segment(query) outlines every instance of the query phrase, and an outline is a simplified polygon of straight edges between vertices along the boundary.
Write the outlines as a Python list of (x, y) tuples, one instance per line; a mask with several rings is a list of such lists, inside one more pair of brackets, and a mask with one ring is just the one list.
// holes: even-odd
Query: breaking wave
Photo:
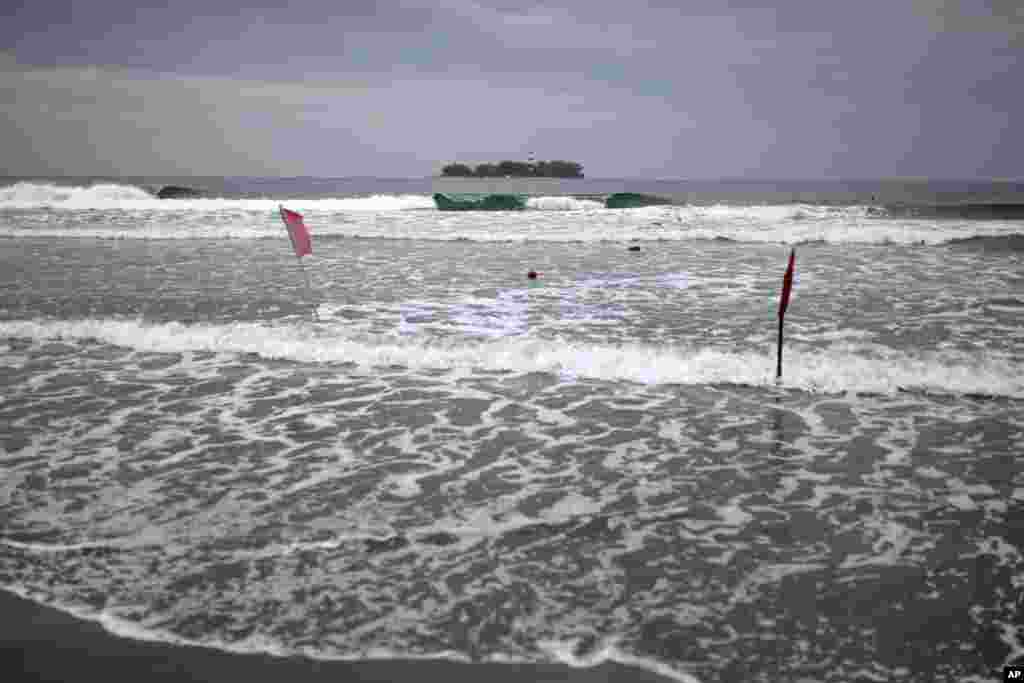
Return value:
[(87, 186), (67, 186), (50, 183), (19, 182), (9, 186), (0, 187), (0, 208), (25, 208), (48, 207), (63, 205), (75, 208), (92, 208), (124, 202), (155, 200), (154, 195), (146, 189), (137, 186), (108, 183), (104, 183)]
[(527, 200), (527, 208), (535, 210), (559, 211), (597, 210), (605, 208), (603, 202), (593, 199), (584, 199), (567, 196), (545, 196), (541, 197), (533, 197)]
[[(88, 186), (67, 186), (51, 183), (20, 182), (0, 189), (0, 209), (34, 209), (97, 210), (192, 212), (248, 211), (257, 212), (274, 212), (284, 200), (277, 198), (237, 198), (215, 197), (160, 199), (149, 189), (132, 185), (108, 184), (96, 184)], [(369, 196), (295, 200), (301, 207), (326, 211), (399, 211), (413, 209), (434, 209), (433, 199), (426, 195), (411, 194), (403, 195), (376, 194)]]
[(222, 198), (158, 199), (145, 187), (114, 184), (72, 186), (35, 182), (20, 182), (0, 189), (0, 236), (31, 237), (84, 237), (106, 239), (280, 239), (282, 230), (276, 213), (281, 203), (304, 214), (315, 240), (334, 237), (489, 242), (641, 242), (714, 240), (746, 243), (907, 245), (918, 246), (957, 245), (999, 251), (1021, 251), (1024, 234), (1020, 217), (995, 213), (992, 221), (930, 215), (926, 216), (870, 205), (835, 206), (799, 203), (751, 205), (724, 204), (655, 206), (631, 209), (605, 209), (598, 197), (540, 196), (529, 198), (526, 211), (486, 212), (441, 212), (428, 194), (391, 194), (330, 198)]
[[(646, 384), (727, 384), (775, 387), (775, 351), (731, 351), (708, 347), (594, 344), (525, 335), (482, 341), (464, 339), (444, 341), (365, 334), (352, 336), (334, 325), (237, 323), (213, 324), (152, 323), (126, 320), (85, 319), (74, 321), (0, 321), (0, 336), (36, 340), (97, 341), (138, 351), (167, 353), (216, 352), (231, 354), (256, 354), (262, 358), (352, 367), (364, 372), (396, 366), (425, 370), (446, 370), (462, 376), (478, 371), (509, 371), (521, 373), (551, 373), (570, 381), (575, 377)], [(857, 341), (838, 341), (820, 349), (796, 345), (787, 351), (787, 372), (782, 386), (813, 392), (889, 394), (909, 391), (929, 394), (1024, 398), (1024, 366), (1018, 361), (983, 353), (943, 352), (912, 354)]]
[(981, 249), (987, 251), (994, 251), (1015, 252), (1024, 251), (1024, 232), (1003, 235), (981, 235), (949, 240), (952, 246)]
[(891, 205), (884, 208), (885, 214), (893, 216), (932, 217), (954, 219), (983, 220), (1024, 220), (1024, 204), (1018, 203), (967, 203), (963, 204), (935, 205)]

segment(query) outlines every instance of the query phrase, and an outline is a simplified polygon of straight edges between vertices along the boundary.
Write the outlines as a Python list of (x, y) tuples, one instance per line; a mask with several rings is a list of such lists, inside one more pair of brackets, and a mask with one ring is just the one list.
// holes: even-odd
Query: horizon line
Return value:
[(981, 182), (1010, 183), (1024, 182), (1024, 176), (817, 176), (689, 176), (615, 176), (551, 177), (516, 176), (504, 177), (471, 177), (432, 175), (365, 175), (361, 174), (339, 175), (257, 175), (235, 174), (178, 174), (166, 173), (144, 174), (58, 174), (37, 173), (33, 174), (0, 174), (1, 179), (33, 180), (68, 179), (168, 179), (202, 178), (269, 180), (296, 180), (303, 179), (336, 180), (370, 179), (377, 180), (423, 180), (476, 181), (526, 180), (541, 181), (638, 181), (661, 182)]

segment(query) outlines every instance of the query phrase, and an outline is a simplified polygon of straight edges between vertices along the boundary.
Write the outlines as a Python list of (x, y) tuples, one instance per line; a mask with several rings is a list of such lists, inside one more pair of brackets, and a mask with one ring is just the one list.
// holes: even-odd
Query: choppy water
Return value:
[[(428, 194), (382, 180), (367, 192), (332, 197), (294, 180), (305, 191), (261, 193), (259, 185), (211, 199), (160, 202), (132, 184), (64, 188), (37, 181), (0, 189), (0, 586), (104, 623), (117, 633), (237, 649), (351, 658), (430, 656), (493, 660), (563, 660), (579, 666), (615, 658), (702, 681), (995, 680), (1004, 664), (1024, 658), (1024, 222), (1005, 217), (982, 220), (832, 200), (726, 201), (632, 210), (606, 210), (585, 191), (535, 196), (525, 212), (445, 214), (434, 210)], [(275, 212), (279, 202), (305, 214), (315, 254), (306, 259), (320, 321), (313, 322), (303, 280)], [(774, 382), (777, 296), (787, 256), (797, 244), (797, 283), (787, 317), (784, 380)]]

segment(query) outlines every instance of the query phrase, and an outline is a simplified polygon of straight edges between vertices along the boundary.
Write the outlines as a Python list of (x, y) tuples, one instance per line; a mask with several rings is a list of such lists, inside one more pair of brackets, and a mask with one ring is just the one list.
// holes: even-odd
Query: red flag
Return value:
[(291, 241), (294, 250), (297, 257), (312, 253), (310, 233), (304, 224), (302, 215), (296, 212), (281, 207), (280, 211)]
[(795, 249), (793, 249), (790, 255), (787, 269), (784, 276), (783, 284), (779, 306), (778, 317), (782, 319), (785, 313), (789, 303), (792, 286), (795, 262)]

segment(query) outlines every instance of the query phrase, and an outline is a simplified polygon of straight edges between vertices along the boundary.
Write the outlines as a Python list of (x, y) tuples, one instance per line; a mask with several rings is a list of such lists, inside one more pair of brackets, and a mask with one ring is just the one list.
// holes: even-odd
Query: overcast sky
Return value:
[(278, 0), (241, 3), (233, 0), (15, 0), (0, 22), (0, 173), (8, 175), (370, 175), (400, 177), (433, 175), (446, 163), (528, 158), (576, 160), (589, 177), (790, 178), (914, 176), (935, 178), (1024, 177), (1024, 2), (1020, 0), (712, 0), (633, 2), (597, 0), (297, 0), (285, 9)]

